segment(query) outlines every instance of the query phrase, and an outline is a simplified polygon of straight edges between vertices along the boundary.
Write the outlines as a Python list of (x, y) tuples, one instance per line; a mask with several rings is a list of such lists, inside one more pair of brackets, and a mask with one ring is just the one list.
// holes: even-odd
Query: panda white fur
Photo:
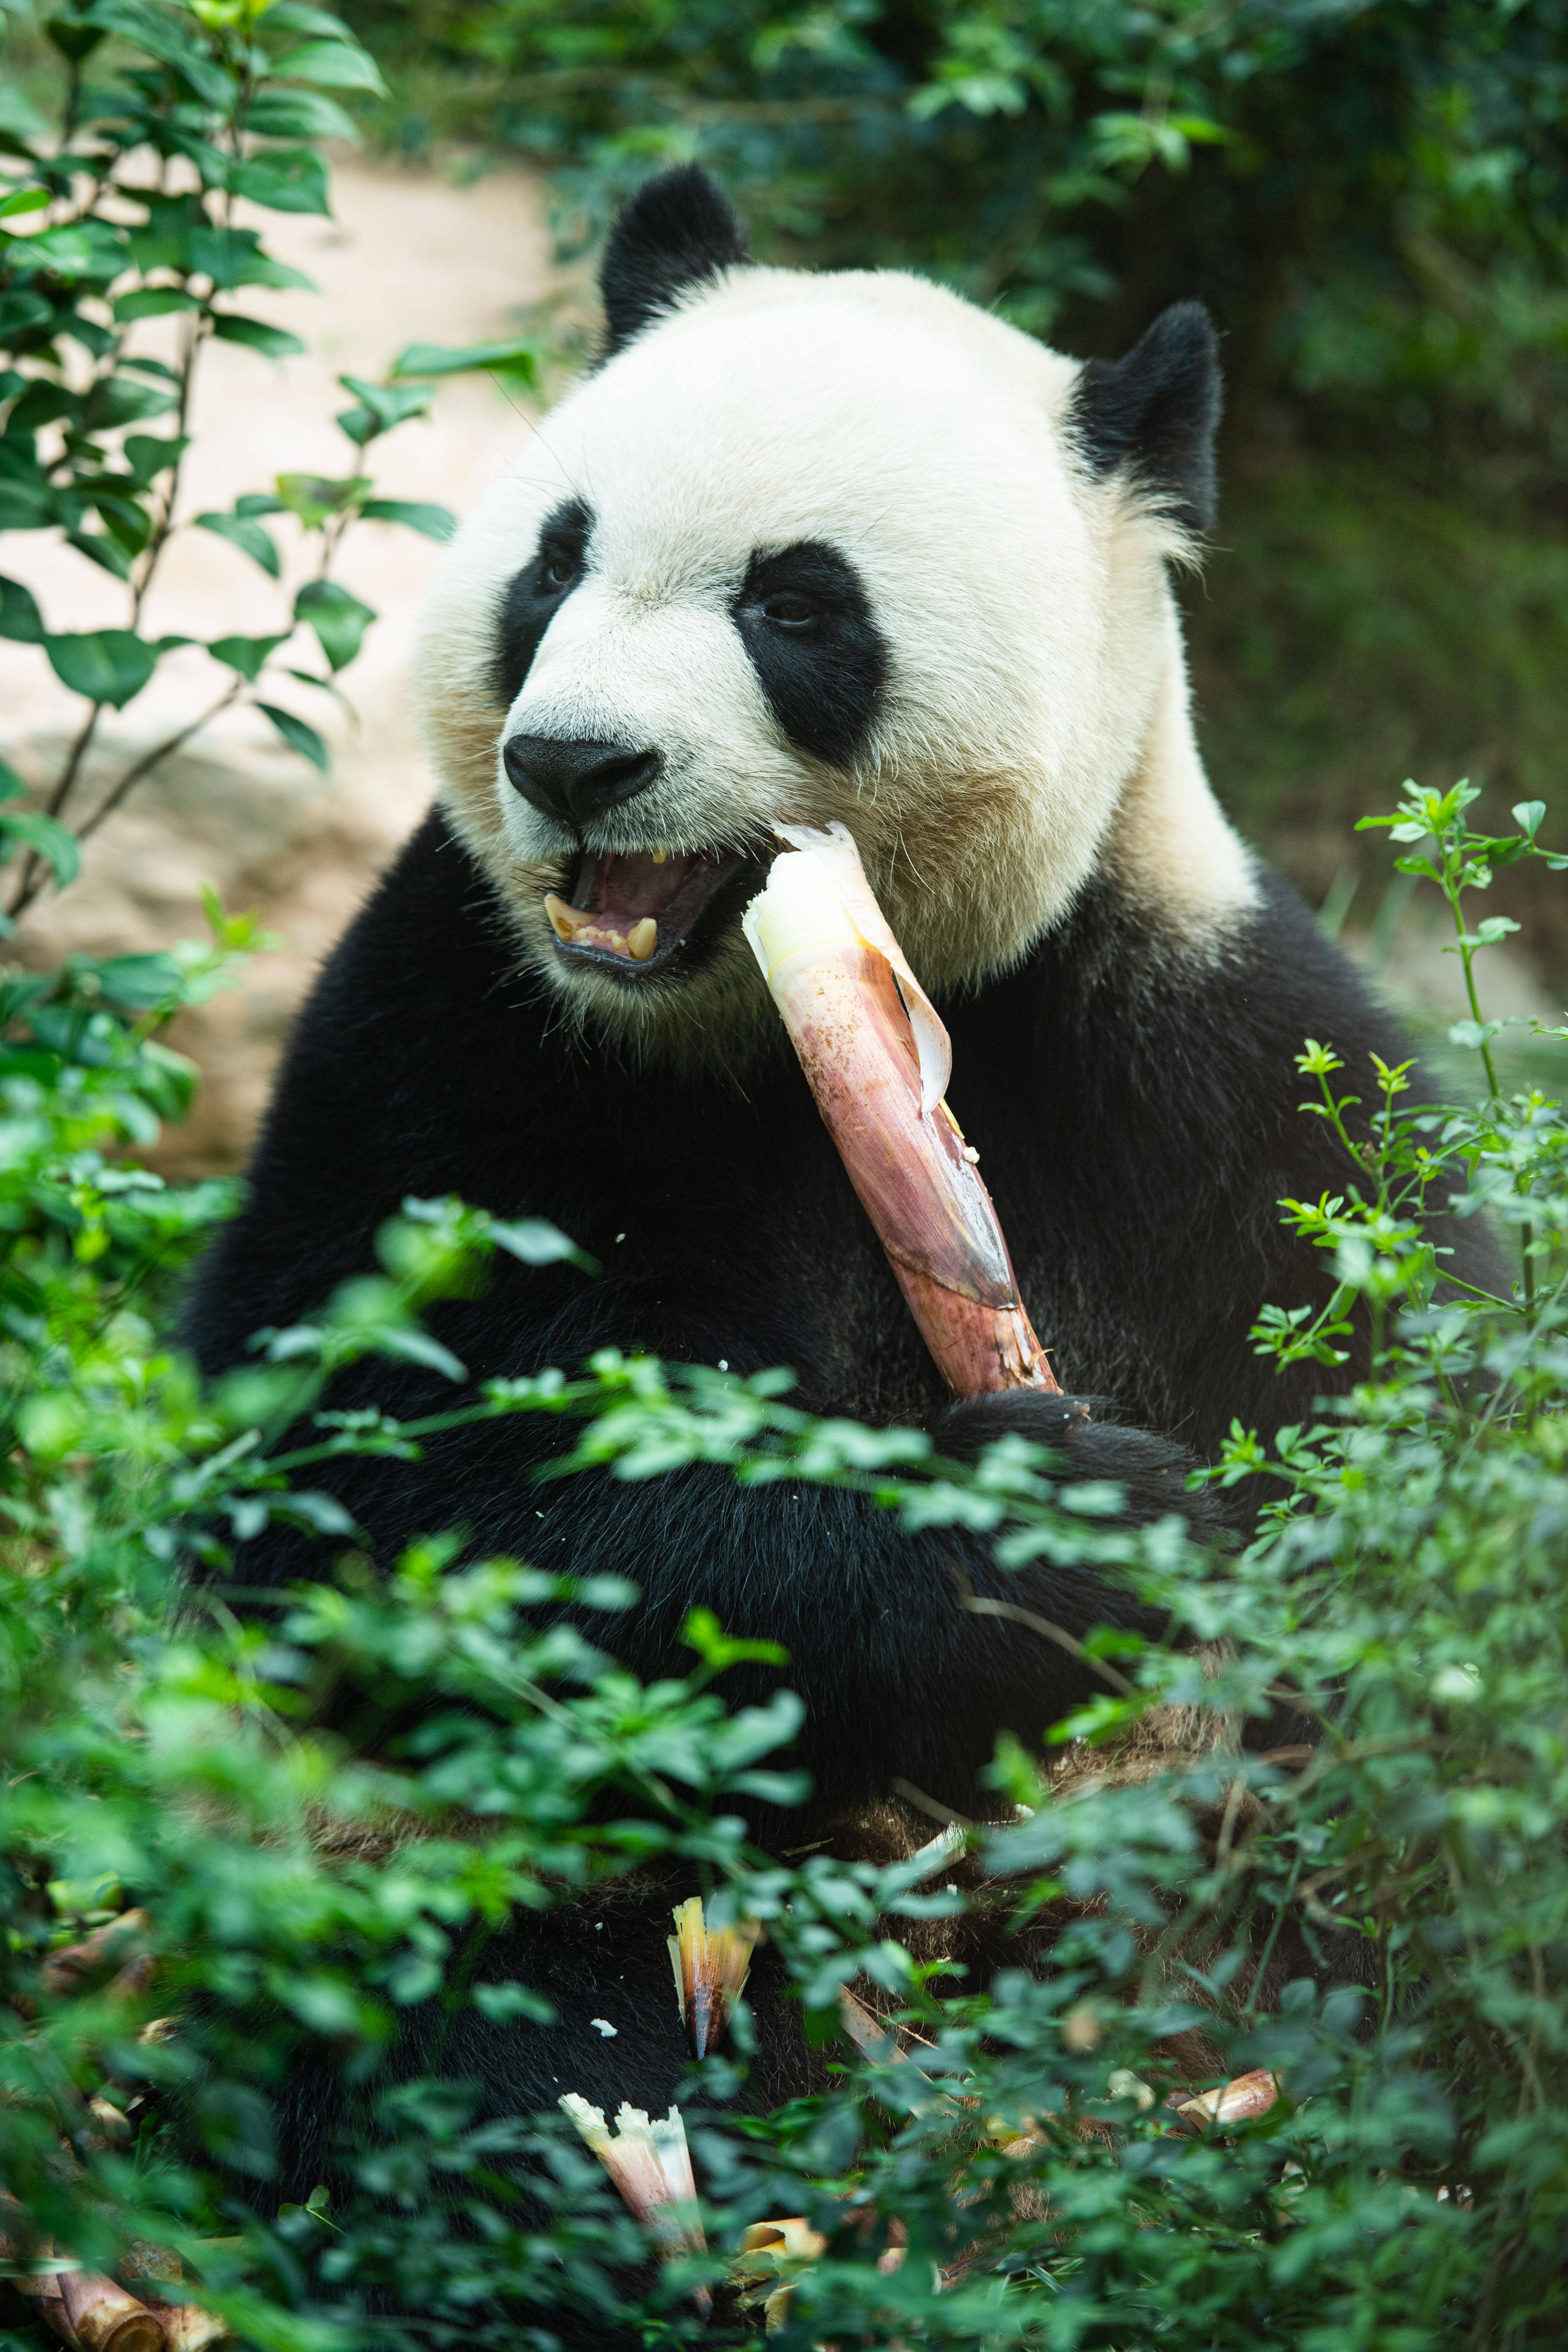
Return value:
[[(418, 679), (441, 798), (331, 960), (297, 1030), (253, 1168), (251, 1202), (203, 1265), (188, 1328), (209, 1370), (241, 1360), (253, 1331), (297, 1319), (371, 1260), (374, 1232), (410, 1192), (552, 1218), (602, 1262), (602, 1277), (505, 1264), (486, 1296), (442, 1309), (436, 1328), (478, 1379), (576, 1364), (603, 1343), (750, 1370), (788, 1362), (810, 1407), (931, 1424), (949, 1450), (1007, 1427), (1058, 1443), (1074, 1473), (1121, 1479), (1132, 1516), (1201, 1508), (1181, 1482), (1237, 1418), (1266, 1430), (1310, 1413), (1321, 1369), (1276, 1375), (1247, 1339), (1261, 1306), (1320, 1300), (1329, 1270), (1280, 1227), (1279, 1200), (1343, 1187), (1322, 1122), (1300, 1116), (1293, 1057), (1307, 1033), (1331, 1039), (1353, 1073), (1403, 1044), (1298, 899), (1243, 847), (1215, 804), (1196, 751), (1170, 573), (1210, 521), (1219, 390), (1214, 331), (1195, 305), (1168, 310), (1123, 362), (1080, 366), (910, 276), (761, 269), (713, 184), (691, 170), (653, 181), (618, 222), (605, 263), (605, 358), (547, 418), (456, 538), (433, 596)], [(685, 1613), (703, 1602), (734, 1633), (782, 1641), (808, 1711), (798, 1750), (817, 1794), (784, 1842), (832, 1834), (903, 1780), (968, 1813), (1000, 1727), (1031, 1742), (1086, 1691), (1070, 1656), (962, 1608), (952, 1569), (1079, 1631), (1131, 1605), (1046, 1562), (1006, 1577), (951, 1535), (905, 1538), (853, 1495), (735, 1485), (705, 1467), (640, 1486), (531, 1479), (563, 1433), (530, 1416), (432, 1443), (422, 1462), (342, 1465), (338, 1489), (385, 1560), (412, 1534), (462, 1523), (474, 1550), (636, 1579), (642, 1607), (598, 1633), (647, 1678), (681, 1670)], [(847, 823), (896, 930), (953, 1032), (955, 1108), (978, 1148), (1033, 1317), (1071, 1396), (948, 1404), (779, 1029), (739, 926), (779, 816)], [(497, 1940), (485, 1970), (540, 1983), (561, 2016), (447, 2051), (499, 2113), (545, 2111), (563, 2085), (662, 2110), (683, 2063), (663, 1941), (675, 1886), (647, 1879), (593, 1923), (567, 1910)], [(783, 2097), (808, 2079), (764, 1954), (754, 1977), (763, 2042), (750, 2095)], [(437, 1375), (379, 1362), (346, 1376), (334, 1401), (416, 1415), (450, 1401)], [(322, 2179), (332, 2102), (308, 2084), (294, 2101), (279, 2196)], [(330, 1569), (330, 1547), (275, 1530), (241, 1553), (240, 1576), (265, 1587)], [(1457, 1271), (1490, 1282), (1483, 1235), (1450, 1234)], [(756, 1667), (729, 1677), (738, 1699), (777, 1679)]]

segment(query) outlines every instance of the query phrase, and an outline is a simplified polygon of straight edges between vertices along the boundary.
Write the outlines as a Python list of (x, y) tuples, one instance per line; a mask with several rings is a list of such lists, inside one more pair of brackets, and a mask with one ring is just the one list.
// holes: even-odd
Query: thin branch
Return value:
[[(44, 814), (58, 819), (71, 792), (105, 705), (101, 702), (94, 702), (72, 747), (63, 770), (45, 806)], [(37, 850), (28, 850), (20, 867), (17, 888), (6, 913), (14, 922), (42, 889), (47, 863)]]
[(78, 831), (78, 843), (85, 842), (107, 818), (114, 813), (136, 783), (159, 762), (177, 751), (195, 733), (233, 703), (242, 691), (246, 681), (237, 676), (223, 696), (209, 709), (144, 755), (114, 785)]
[(1007, 1601), (970, 1596), (963, 1596), (961, 1605), (971, 1613), (1009, 1620), (1022, 1624), (1052, 1642), (1095, 1672), (1121, 1696), (1138, 1697), (1137, 1687), (1117, 1670), (1088, 1651), (1084, 1644), (1064, 1628), (1037, 1613)]

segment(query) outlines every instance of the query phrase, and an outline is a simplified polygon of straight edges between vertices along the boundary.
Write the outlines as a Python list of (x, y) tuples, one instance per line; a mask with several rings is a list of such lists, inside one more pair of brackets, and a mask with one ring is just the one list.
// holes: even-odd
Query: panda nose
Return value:
[(524, 734), (511, 735), (503, 747), (503, 761), (510, 781), (523, 798), (548, 815), (580, 828), (585, 822), (648, 788), (663, 764), (658, 751), (631, 750), (620, 744)]

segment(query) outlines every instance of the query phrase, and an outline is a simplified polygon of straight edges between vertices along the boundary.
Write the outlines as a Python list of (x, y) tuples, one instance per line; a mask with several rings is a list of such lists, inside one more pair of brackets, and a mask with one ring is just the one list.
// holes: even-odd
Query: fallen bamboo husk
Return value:
[(1191, 2132), (1226, 2127), (1268, 2114), (1280, 2095), (1279, 2079), (1269, 2070), (1258, 2069), (1244, 2074), (1214, 2089), (1173, 2102), (1173, 2122), (1177, 2129)]
[(739, 2250), (727, 2265), (742, 2310), (762, 2309), (766, 2332), (779, 2332), (788, 2322), (795, 2282), (819, 2261), (826, 2249), (826, 2240), (810, 2228), (803, 2217), (788, 2217), (751, 2224), (743, 2231)]
[(951, 1042), (876, 902), (847, 828), (836, 823), (825, 830), (790, 824), (775, 828), (788, 846), (774, 860), (765, 889), (748, 906), (742, 924), (821, 1112), (934, 1360), (955, 1397), (1024, 1386), (1054, 1392), (1058, 1387), (1022, 1303), (1002, 1231), (976, 1160), (944, 1097), (951, 1069)]
[[(665, 2118), (653, 2117), (623, 2103), (617, 2113), (616, 2135), (610, 2134), (603, 2111), (575, 2094), (567, 2094), (557, 2102), (605, 2168), (631, 2212), (658, 2240), (664, 2261), (706, 2251), (706, 2241), (697, 2209), (697, 2193), (684, 2127), (679, 2108), (672, 2105)], [(712, 2301), (708, 2287), (700, 2284), (692, 2293), (700, 2309), (706, 2315)]]
[(681, 2018), (689, 2032), (696, 2057), (700, 2061), (722, 2036), (747, 1977), (753, 1950), (762, 1932), (758, 1922), (742, 1922), (729, 1928), (713, 1929), (708, 1926), (701, 1896), (693, 1896), (672, 1909), (676, 1933), (668, 1939)]
[(150, 1913), (138, 1907), (124, 1911), (78, 1943), (52, 1951), (44, 1961), (41, 1972), (45, 1990), (55, 1997), (73, 1995), (112, 1969), (116, 1971), (107, 1990), (113, 1997), (128, 1997), (144, 1991), (153, 1979), (157, 1960), (148, 1943), (153, 1925)]

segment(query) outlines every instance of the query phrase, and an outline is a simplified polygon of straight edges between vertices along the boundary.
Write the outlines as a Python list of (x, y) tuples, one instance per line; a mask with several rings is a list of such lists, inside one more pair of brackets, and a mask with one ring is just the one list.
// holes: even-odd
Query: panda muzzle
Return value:
[(655, 850), (627, 854), (587, 852), (580, 863), (573, 885), (571, 904), (552, 893), (545, 895), (542, 905), (564, 957), (642, 976), (662, 968), (679, 952), (721, 886), (738, 872), (744, 860), (736, 853), (682, 853)]

